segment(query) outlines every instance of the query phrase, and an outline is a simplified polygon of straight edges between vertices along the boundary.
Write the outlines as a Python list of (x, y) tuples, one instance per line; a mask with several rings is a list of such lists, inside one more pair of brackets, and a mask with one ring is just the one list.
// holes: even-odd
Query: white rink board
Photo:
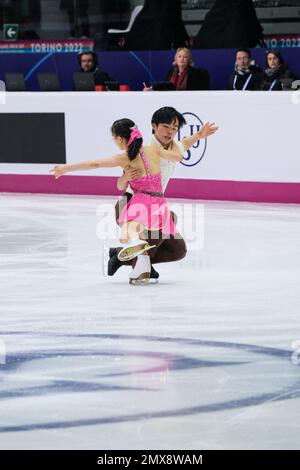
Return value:
[[(252, 181), (275, 182), (300, 182), (299, 133), (300, 101), (299, 92), (206, 92), (102, 92), (20, 93), (6, 93), (6, 103), (0, 105), (0, 113), (48, 112), (65, 112), (67, 163), (73, 163), (88, 159), (102, 158), (118, 152), (112, 141), (110, 128), (113, 121), (123, 117), (129, 117), (137, 123), (147, 143), (151, 138), (151, 117), (155, 110), (163, 106), (173, 106), (186, 115), (188, 123), (181, 132), (180, 138), (194, 130), (199, 122), (214, 121), (221, 127), (218, 134), (208, 139), (205, 151), (203, 141), (197, 149), (193, 149), (189, 160), (182, 164), (178, 164), (174, 173), (175, 178), (210, 180)], [(0, 174), (48, 174), (52, 165), (14, 164), (0, 163)], [(76, 174), (111, 176), (118, 176), (121, 169), (107, 169)]]

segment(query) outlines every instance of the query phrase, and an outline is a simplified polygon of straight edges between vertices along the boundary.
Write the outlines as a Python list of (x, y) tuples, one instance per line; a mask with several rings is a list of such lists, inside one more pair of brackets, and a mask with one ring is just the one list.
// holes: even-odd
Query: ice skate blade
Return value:
[(141, 275), (136, 278), (131, 278), (129, 279), (129, 283), (130, 285), (134, 285), (138, 286), (145, 285), (149, 284), (150, 280), (150, 273), (142, 273)]
[(140, 244), (130, 247), (123, 248), (118, 254), (118, 257), (119, 261), (123, 262), (124, 261), (128, 261), (145, 252), (155, 247), (155, 245), (151, 246), (147, 243), (140, 243)]

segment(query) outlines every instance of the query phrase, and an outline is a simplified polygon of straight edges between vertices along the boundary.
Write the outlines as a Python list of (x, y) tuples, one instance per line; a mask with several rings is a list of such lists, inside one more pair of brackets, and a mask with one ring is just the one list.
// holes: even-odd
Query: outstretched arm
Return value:
[(67, 173), (77, 171), (81, 171), (94, 169), (101, 168), (109, 168), (121, 166), (124, 160), (122, 155), (114, 155), (114, 156), (107, 158), (96, 160), (85, 161), (80, 163), (75, 164), (57, 165), (50, 171), (55, 177), (57, 180), (61, 176)]
[(195, 143), (199, 140), (202, 139), (206, 138), (213, 134), (218, 130), (218, 126), (215, 125), (215, 123), (211, 123), (207, 122), (202, 127), (200, 131), (189, 137), (185, 137), (185, 138), (181, 140), (181, 142), (186, 150), (187, 150)]
[(206, 138), (214, 134), (218, 130), (218, 126), (214, 125), (216, 124), (207, 122), (202, 126), (201, 130), (196, 133), (192, 136), (184, 138), (180, 142), (180, 147), (174, 142), (171, 149), (166, 150), (162, 147), (156, 148), (157, 151), (160, 157), (168, 160), (179, 161), (183, 160), (183, 151), (182, 147), (183, 145), (184, 151), (188, 150), (191, 146), (199, 140)]
[(172, 148), (167, 150), (162, 147), (155, 147), (155, 149), (157, 152), (160, 158), (176, 161), (181, 161), (183, 158), (182, 151), (181, 153), (180, 149), (176, 143), (174, 142), (172, 146)]

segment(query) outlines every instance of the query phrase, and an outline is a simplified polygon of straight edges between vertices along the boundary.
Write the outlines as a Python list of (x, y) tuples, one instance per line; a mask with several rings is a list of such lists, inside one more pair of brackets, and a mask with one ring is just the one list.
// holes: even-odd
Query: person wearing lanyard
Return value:
[(297, 76), (290, 71), (288, 66), (285, 62), (280, 52), (273, 49), (267, 51), (266, 56), (266, 67), (264, 71), (263, 79), (261, 87), (261, 90), (266, 91), (282, 91), (283, 87), (282, 80), (287, 79), (291, 79), (292, 84), (292, 80), (296, 80)]
[(236, 60), (234, 70), (229, 79), (227, 87), (228, 90), (259, 90), (261, 85), (262, 78), (261, 69), (253, 63), (250, 51), (246, 49), (238, 49), (236, 52)]

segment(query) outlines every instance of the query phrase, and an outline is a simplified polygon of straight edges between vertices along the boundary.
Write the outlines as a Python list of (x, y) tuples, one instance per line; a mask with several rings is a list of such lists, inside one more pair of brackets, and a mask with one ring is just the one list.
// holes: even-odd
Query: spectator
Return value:
[(242, 47), (249, 48), (254, 47), (259, 44), (264, 46), (263, 31), (256, 14), (254, 2), (251, 0), (215, 0), (211, 9), (206, 16), (202, 26), (194, 41), (194, 48), (199, 49), (208, 49), (231, 48)]
[(182, 20), (181, 0), (146, 0), (143, 2), (137, 2), (145, 4), (133, 25), (131, 30), (126, 36), (125, 44), (123, 49), (130, 50), (167, 50), (173, 48), (181, 47), (189, 45), (189, 39)]
[(178, 48), (175, 55), (173, 64), (173, 68), (168, 71), (166, 78), (166, 80), (171, 82), (175, 86), (176, 90), (209, 90), (209, 75), (207, 70), (194, 67), (191, 51), (187, 48)]
[(169, 70), (166, 77), (166, 81), (170, 81), (174, 86), (176, 90), (209, 90), (209, 75), (207, 70), (203, 69), (195, 68), (193, 62), (191, 52), (188, 48), (178, 48), (174, 58), (173, 68)]
[(255, 65), (254, 61), (249, 50), (241, 48), (236, 51), (236, 60), (234, 70), (229, 79), (227, 87), (228, 90), (260, 90), (261, 86), (262, 76), (262, 72), (259, 66)]
[(102, 71), (98, 68), (98, 59), (96, 53), (92, 52), (84, 52), (78, 55), (78, 60), (80, 67), (80, 72), (87, 72), (92, 73), (94, 77), (95, 85), (105, 85), (105, 81), (114, 81), (114, 79), (109, 76), (106, 72)]
[(290, 79), (290, 85), (292, 81), (297, 79), (297, 76), (290, 71), (288, 66), (285, 62), (280, 52), (272, 49), (267, 51), (266, 58), (266, 65), (261, 86), (261, 89), (265, 91), (280, 91), (287, 87), (283, 85), (285, 79)]

